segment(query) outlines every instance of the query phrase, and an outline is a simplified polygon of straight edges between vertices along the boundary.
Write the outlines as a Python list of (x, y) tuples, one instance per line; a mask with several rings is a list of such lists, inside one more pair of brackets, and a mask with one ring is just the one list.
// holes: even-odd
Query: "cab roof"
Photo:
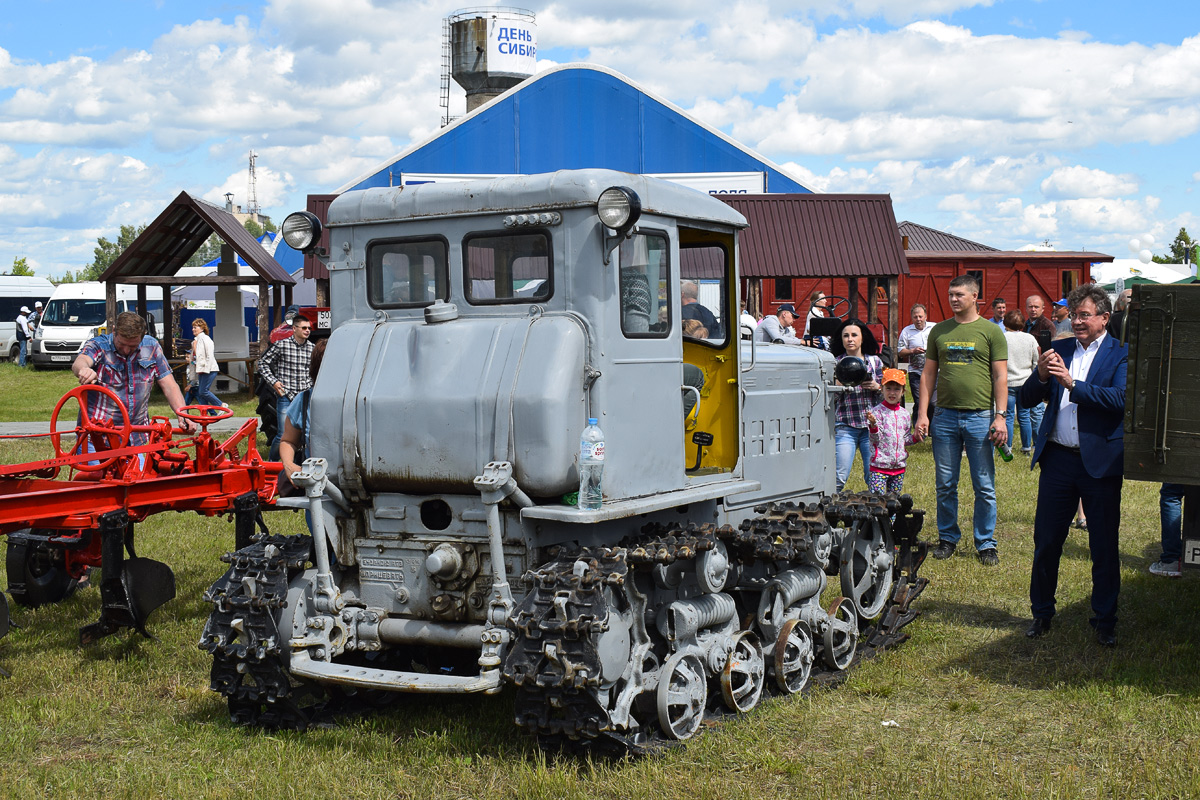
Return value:
[(641, 201), (643, 213), (683, 218), (744, 228), (748, 225), (743, 215), (721, 201), (702, 192), (661, 179), (604, 169), (586, 169), (527, 175), (517, 175), (486, 179), (350, 191), (339, 196), (329, 208), (329, 226), (423, 218), (501, 213), (517, 213), (594, 206), (603, 190), (613, 186), (622, 186), (633, 190)]

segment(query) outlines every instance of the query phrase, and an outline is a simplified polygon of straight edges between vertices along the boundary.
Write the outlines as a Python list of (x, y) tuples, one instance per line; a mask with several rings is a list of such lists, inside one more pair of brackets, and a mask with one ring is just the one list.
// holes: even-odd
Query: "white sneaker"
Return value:
[(1171, 578), (1177, 578), (1182, 576), (1181, 564), (1178, 560), (1166, 562), (1160, 560), (1150, 565), (1149, 572), (1154, 575)]

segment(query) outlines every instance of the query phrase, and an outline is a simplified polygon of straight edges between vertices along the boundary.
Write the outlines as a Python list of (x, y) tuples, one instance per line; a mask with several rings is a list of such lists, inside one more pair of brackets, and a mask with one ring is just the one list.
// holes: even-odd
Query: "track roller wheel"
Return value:
[(781, 691), (791, 695), (801, 692), (808, 682), (815, 657), (812, 636), (807, 624), (797, 619), (787, 620), (781, 629), (775, 644), (773, 671), (776, 684)]
[(765, 661), (762, 649), (755, 634), (750, 631), (741, 631), (734, 636), (733, 647), (721, 673), (721, 689), (724, 702), (730, 709), (744, 713), (755, 707), (760, 700), (765, 681)]
[(823, 635), (823, 657), (829, 667), (840, 670), (847, 669), (855, 657), (858, 634), (857, 620), (852, 601), (844, 597), (837, 597), (828, 610), (829, 623)]
[(708, 698), (707, 681), (703, 665), (697, 656), (684, 653), (677, 653), (667, 661), (662, 672), (657, 691), (657, 706), (659, 722), (665, 734), (671, 739), (686, 740), (696, 733), (702, 722)]

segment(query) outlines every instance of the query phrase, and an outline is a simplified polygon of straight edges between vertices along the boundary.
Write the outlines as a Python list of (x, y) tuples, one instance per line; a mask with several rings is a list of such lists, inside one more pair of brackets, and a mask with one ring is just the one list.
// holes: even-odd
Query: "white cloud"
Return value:
[[(965, 153), (1023, 155), (1040, 150), (1084, 148), (1100, 143), (1171, 142), (1200, 131), (1200, 36), (1185, 39), (1179, 46), (1111, 45), (1068, 38), (1032, 39), (997, 35), (977, 36), (966, 29), (928, 20), (891, 31), (845, 29), (819, 39), (803, 57), (797, 57), (789, 73), (801, 88), (773, 106), (759, 108), (733, 125), (733, 135), (765, 151), (790, 154), (838, 154), (854, 158), (926, 158)], [(720, 114), (711, 100), (704, 111), (713, 117)]]
[(1138, 182), (1133, 175), (1115, 175), (1103, 170), (1076, 165), (1056, 168), (1040, 185), (1043, 194), (1051, 199), (1090, 198), (1102, 198), (1127, 195), (1138, 191)]

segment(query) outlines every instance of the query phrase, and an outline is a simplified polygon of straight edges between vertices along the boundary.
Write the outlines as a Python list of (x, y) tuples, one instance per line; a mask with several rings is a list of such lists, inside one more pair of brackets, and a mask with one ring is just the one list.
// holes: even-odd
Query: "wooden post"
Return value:
[(270, 331), (267, 308), (269, 287), (266, 282), (259, 282), (257, 318), (258, 336), (257, 345), (258, 349), (257, 354), (260, 358), (269, 344)]
[(860, 318), (858, 310), (858, 279), (856, 276), (846, 277), (848, 291), (849, 313), (848, 318)]
[(162, 342), (165, 356), (169, 359), (175, 356), (175, 342), (177, 327), (176, 310), (172, 299), (171, 288), (168, 284), (161, 287), (163, 302), (162, 316), (163, 336)]
[(117, 313), (116, 286), (115, 281), (111, 280), (106, 283), (106, 309), (107, 327), (110, 334), (115, 332), (115, 320)]
[(889, 341), (895, 348), (898, 341), (900, 314), (898, 285), (900, 276), (889, 276), (885, 282), (885, 288), (888, 298), (888, 333)]

